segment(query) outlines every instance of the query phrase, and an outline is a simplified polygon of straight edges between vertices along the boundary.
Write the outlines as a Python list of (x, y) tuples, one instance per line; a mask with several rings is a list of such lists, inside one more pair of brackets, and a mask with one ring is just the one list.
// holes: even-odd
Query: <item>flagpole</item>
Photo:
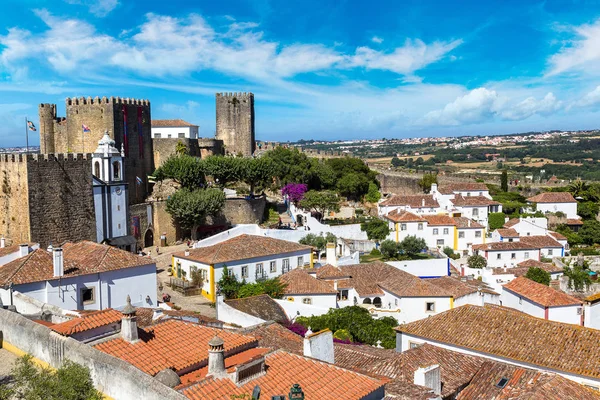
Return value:
[(26, 122), (25, 126), (26, 136), (26, 153), (30, 152), (29, 151), (28, 146), (28, 131), (29, 129), (28, 124), (28, 119), (26, 115)]

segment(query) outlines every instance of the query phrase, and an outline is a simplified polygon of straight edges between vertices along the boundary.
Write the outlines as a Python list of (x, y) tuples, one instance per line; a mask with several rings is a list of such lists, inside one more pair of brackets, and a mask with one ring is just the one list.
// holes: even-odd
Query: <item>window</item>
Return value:
[(276, 261), (271, 261), (270, 264), (270, 272), (273, 273), (277, 271)]
[(500, 260), (501, 258), (501, 254), (497, 254), (497, 260)]
[(234, 277), (234, 271), (232, 269), (228, 269), (228, 276), (232, 277), (233, 275)]
[(529, 259), (529, 252), (525, 252), (524, 254), (524, 258), (527, 259)]
[(299, 256), (297, 259), (297, 263), (298, 267), (300, 267), (304, 265), (304, 261), (303, 256)]
[(433, 235), (438, 235), (439, 230), (437, 229), (439, 228), (434, 228), (433, 231)]
[(99, 178), (100, 178), (100, 164), (97, 160), (94, 165), (94, 175)]
[(418, 348), (420, 345), (419, 343), (411, 342), (409, 340), (409, 348), (412, 349)]
[(340, 300), (346, 301), (344, 300), (348, 300), (348, 290), (346, 289), (344, 290), (338, 291), (337, 298), (338, 302)]
[(516, 253), (511, 253), (511, 259), (516, 259)]
[(425, 311), (428, 312), (435, 312), (435, 303), (433, 302), (427, 302), (426, 305)]
[(423, 223), (418, 223), (418, 230), (423, 230)]
[(577, 315), (582, 315), (583, 311), (583, 308), (582, 307), (578, 307), (577, 310)]
[(303, 304), (311, 305), (312, 303), (312, 299), (310, 298), (303, 298), (303, 301), (302, 299)]
[(446, 235), (448, 235), (449, 231), (449, 228), (444, 228), (443, 230), (443, 234)]
[(282, 273), (285, 273), (289, 271), (290, 270), (290, 266), (289, 259), (287, 258), (282, 260)]
[(168, 138), (171, 138), (173, 136), (170, 134), (168, 134)]
[(395, 306), (398, 306), (398, 300), (399, 299), (395, 298)]
[(407, 224), (401, 224), (401, 229), (402, 231), (406, 231), (407, 229)]
[(459, 232), (458, 234), (458, 238), (464, 238), (465, 236), (465, 232)]
[(241, 274), (242, 278), (247, 278), (248, 276), (248, 266), (246, 265), (247, 266), (242, 266), (241, 270)]
[(504, 388), (508, 382), (510, 380), (506, 379), (508, 378), (502, 377), (496, 385), (499, 388)]
[(81, 288), (80, 291), (81, 305), (94, 304), (95, 302), (95, 289), (93, 288)]
[(185, 133), (180, 132), (179, 134), (178, 132), (178, 137), (181, 138), (185, 138)]
[(154, 138), (156, 138), (160, 139), (161, 137), (161, 133), (155, 133), (154, 136)]
[(548, 249), (548, 254), (549, 256), (553, 255), (553, 250), (552, 249)]
[(509, 242), (513, 242), (513, 238), (509, 238), (508, 241)]
[(256, 274), (258, 275), (262, 275), (264, 274), (264, 270), (263, 265), (262, 263), (257, 263), (256, 266)]
[(118, 161), (114, 161), (112, 165), (113, 165), (113, 179), (116, 180), (120, 180), (120, 164)]
[(479, 196), (483, 196), (483, 192), (479, 192)]
[(481, 238), (482, 234), (482, 232), (478, 230), (479, 231), (475, 231), (475, 237), (477, 238)]
[(519, 300), (519, 304), (522, 304), (522, 299), (520, 296)]
[(437, 243), (438, 246), (443, 246), (444, 244), (444, 239), (438, 239), (436, 243)]
[(472, 211), (472, 215), (475, 217), (477, 216), (478, 218), (479, 214), (479, 210), (478, 208), (474, 208)]

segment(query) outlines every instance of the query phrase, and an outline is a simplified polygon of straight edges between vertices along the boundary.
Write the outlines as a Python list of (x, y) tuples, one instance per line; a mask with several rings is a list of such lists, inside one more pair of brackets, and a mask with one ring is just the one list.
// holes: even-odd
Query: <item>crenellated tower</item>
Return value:
[(56, 105), (54, 104), (44, 103), (39, 105), (40, 137), (40, 152), (44, 154), (55, 153), (54, 136), (55, 125), (57, 122)]
[(255, 147), (255, 129), (254, 96), (252, 93), (216, 93), (216, 139), (223, 141), (225, 154), (241, 154), (244, 156), (250, 156), (254, 153)]

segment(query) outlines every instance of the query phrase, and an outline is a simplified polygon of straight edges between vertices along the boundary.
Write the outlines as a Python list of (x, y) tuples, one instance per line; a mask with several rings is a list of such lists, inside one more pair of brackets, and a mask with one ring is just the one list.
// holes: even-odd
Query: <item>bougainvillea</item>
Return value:
[(287, 195), (290, 201), (296, 205), (304, 198), (304, 194), (307, 192), (308, 188), (307, 184), (290, 183), (282, 188), (282, 195)]

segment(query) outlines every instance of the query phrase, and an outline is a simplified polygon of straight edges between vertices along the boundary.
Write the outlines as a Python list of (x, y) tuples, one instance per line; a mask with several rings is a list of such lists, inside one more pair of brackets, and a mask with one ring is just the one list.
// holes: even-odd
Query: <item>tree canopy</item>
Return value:
[(191, 190), (184, 188), (179, 190), (167, 199), (166, 210), (183, 228), (190, 229), (197, 225), (204, 223), (206, 216), (217, 214), (222, 208), (225, 202), (225, 195), (223, 191), (219, 189), (201, 189)]
[(367, 236), (369, 240), (373, 240), (378, 242), (384, 240), (390, 234), (390, 229), (387, 222), (377, 218), (361, 223), (361, 230), (366, 232)]
[(172, 179), (183, 187), (190, 189), (195, 189), (201, 187), (205, 182), (205, 170), (203, 162), (198, 158), (183, 154), (184, 155), (173, 156), (169, 157), (154, 173), (155, 178), (160, 181), (166, 179)]
[(551, 278), (551, 277), (550, 273), (540, 268), (536, 267), (530, 267), (525, 276), (527, 278), (536, 282), (549, 286)]
[(307, 210), (312, 210), (320, 214), (321, 219), (330, 211), (339, 212), (340, 208), (340, 200), (336, 193), (329, 191), (320, 191), (312, 190), (305, 193), (303, 199), (299, 203), (300, 207)]
[(487, 265), (487, 261), (483, 256), (479, 255), (471, 255), (467, 260), (468, 265), (470, 268), (481, 269), (486, 267)]
[(600, 242), (600, 223), (596, 220), (586, 220), (583, 224), (578, 233), (582, 241), (586, 244), (591, 245)]
[(336, 236), (329, 232), (328, 231), (324, 237), (322, 233), (320, 235), (312, 234), (308, 234), (299, 240), (300, 244), (311, 246), (315, 248), (320, 251), (325, 250), (327, 243), (336, 243), (337, 239)]

